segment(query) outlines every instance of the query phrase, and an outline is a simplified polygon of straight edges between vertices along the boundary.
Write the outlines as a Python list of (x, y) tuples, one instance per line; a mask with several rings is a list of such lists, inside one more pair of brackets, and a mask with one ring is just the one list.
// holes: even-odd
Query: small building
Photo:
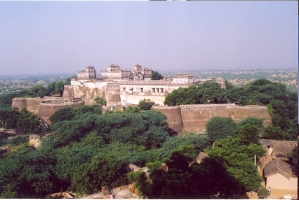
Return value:
[(298, 179), (294, 174), (291, 165), (290, 165), (281, 159), (275, 159), (277, 160), (273, 160), (266, 164), (265, 168), (264, 169), (264, 174), (266, 186), (267, 188), (270, 187), (273, 189), (286, 190), (297, 190), (298, 188)]
[(122, 70), (119, 65), (112, 64), (108, 66), (108, 67), (105, 71), (101, 71), (101, 78), (107, 80), (129, 80), (131, 76), (131, 71), (129, 70)]
[(172, 81), (173, 84), (190, 84), (194, 83), (194, 77), (192, 75), (184, 74), (177, 74), (173, 76)]
[(96, 71), (94, 67), (92, 66), (87, 66), (86, 69), (79, 71), (78, 71), (77, 75), (77, 79), (80, 80), (89, 80), (96, 79)]
[(133, 75), (133, 79), (136, 80), (151, 80), (152, 76), (152, 70), (147, 68), (143, 68), (141, 65), (137, 64), (134, 67)]

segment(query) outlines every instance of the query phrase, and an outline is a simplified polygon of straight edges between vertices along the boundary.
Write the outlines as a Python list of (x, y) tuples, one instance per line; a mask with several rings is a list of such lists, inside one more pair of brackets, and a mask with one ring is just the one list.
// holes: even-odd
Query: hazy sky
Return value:
[(117, 64), (124, 69), (132, 68), (137, 62), (141, 65), (158, 71), (177, 70), (182, 71), (208, 69), (239, 69), (298, 68), (298, 17), (297, 13), (298, 5), (297, 1), (286, 1), (280, 2), (274, 1), (264, 2), (255, 1), (199, 2), (5, 2), (1, 1), (0, 8), (0, 75), (63, 73), (75, 73), (88, 65), (92, 65), (99, 71), (111, 64)]

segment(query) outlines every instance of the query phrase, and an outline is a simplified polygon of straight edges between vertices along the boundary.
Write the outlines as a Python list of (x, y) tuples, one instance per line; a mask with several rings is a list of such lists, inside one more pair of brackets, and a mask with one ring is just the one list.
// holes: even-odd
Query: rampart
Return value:
[(12, 102), (12, 107), (17, 107), (20, 111), (22, 108), (26, 108), (29, 111), (33, 113), (38, 114), (43, 120), (49, 124), (50, 124), (50, 122), (49, 117), (61, 108), (68, 107), (74, 108), (79, 106), (83, 104), (83, 101), (79, 100), (72, 101), (71, 99), (60, 98), (50, 97), (44, 97), (43, 99), (39, 98), (14, 98)]
[(166, 116), (167, 120), (168, 123), (170, 128), (171, 128), (175, 131), (179, 133), (182, 133), (183, 131), (183, 121), (181, 113), (181, 108), (178, 106), (174, 106), (170, 107), (166, 106), (155, 106), (154, 105), (153, 110), (158, 111), (162, 113)]
[(20, 112), (23, 109), (21, 108), (25, 108), (31, 112), (37, 114), (39, 109), (40, 103), (43, 100), (40, 98), (14, 98), (12, 102), (12, 107), (15, 107), (19, 109)]
[(40, 103), (40, 108), (39, 106), (38, 114), (46, 123), (51, 124), (50, 120), (49, 119), (55, 112), (63, 108), (68, 107), (75, 108), (83, 104), (83, 102), (81, 101), (71, 101), (63, 99), (55, 99), (53, 100), (45, 100)]
[(232, 118), (236, 123), (250, 116), (264, 119), (264, 126), (267, 126), (271, 124), (271, 116), (269, 115), (267, 107), (263, 106), (238, 106), (234, 104), (202, 104), (200, 105), (185, 105), (169, 107), (165, 106), (153, 106), (153, 110), (159, 111), (164, 114), (167, 118), (167, 122), (169, 123), (169, 127), (175, 130), (179, 133), (184, 133), (191, 132), (196, 133), (206, 130), (206, 125), (210, 119), (216, 116), (224, 117), (228, 117)]

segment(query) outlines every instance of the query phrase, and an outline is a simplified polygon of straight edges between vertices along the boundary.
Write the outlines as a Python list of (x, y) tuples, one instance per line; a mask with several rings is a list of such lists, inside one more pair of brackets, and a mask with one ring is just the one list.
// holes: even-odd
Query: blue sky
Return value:
[(297, 13), (298, 5), (297, 1), (254, 1), (250, 2), (246, 1), (209, 2), (205, 1), (195, 2), (56, 2), (2, 2), (0, 4), (0, 63), (1, 75), (63, 73), (75, 73), (88, 65), (92, 65), (99, 71), (111, 64), (117, 64), (125, 69), (132, 68), (137, 62), (143, 66), (159, 71), (165, 71), (176, 70), (181, 71), (215, 69), (243, 69), (298, 68), (298, 17)]

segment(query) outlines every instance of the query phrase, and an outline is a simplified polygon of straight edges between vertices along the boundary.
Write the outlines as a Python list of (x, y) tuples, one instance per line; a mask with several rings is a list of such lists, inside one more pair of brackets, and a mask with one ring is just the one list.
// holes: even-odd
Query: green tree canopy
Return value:
[(138, 106), (129, 106), (122, 112), (125, 113), (140, 113), (140, 107)]
[(236, 128), (236, 123), (230, 118), (225, 118), (217, 116), (218, 117), (214, 117), (207, 123), (206, 128), (207, 134), (212, 141), (216, 141), (220, 139), (222, 139), (228, 136), (233, 136), (233, 134)]
[(17, 124), (17, 127), (22, 129), (25, 134), (32, 134), (40, 132), (39, 120), (38, 115), (30, 112), (25, 109), (27, 108), (23, 108), (20, 113)]
[(140, 100), (140, 101), (138, 105), (139, 106), (141, 110), (151, 110), (152, 107), (155, 103), (154, 102), (149, 100), (149, 99), (146, 100), (145, 98), (144, 100)]
[(264, 155), (265, 151), (261, 145), (254, 144), (244, 145), (239, 137), (234, 137), (230, 136), (223, 139), (216, 141), (213, 148), (205, 150), (209, 157), (215, 158), (220, 161), (227, 170), (231, 176), (233, 176), (239, 183), (245, 187), (248, 192), (252, 190), (256, 191), (260, 186), (260, 185), (263, 180), (261, 176), (257, 173), (257, 168), (254, 164), (254, 160), (255, 156), (258, 158)]
[(287, 133), (280, 129), (282, 128), (275, 126), (268, 126), (265, 130), (262, 136), (263, 138), (268, 139), (279, 140), (283, 140), (287, 139), (288, 136)]
[(105, 99), (106, 98), (99, 97), (97, 97), (94, 99), (97, 104), (106, 106), (107, 102)]
[(6, 109), (0, 109), (0, 127), (7, 129), (12, 129), (17, 127), (17, 122), (20, 114), (17, 109), (13, 108), (10, 108)]
[(74, 118), (75, 114), (73, 109), (69, 107), (64, 107), (66, 108), (63, 108), (54, 113), (49, 119), (50, 119), (52, 125), (53, 124), (59, 122), (65, 121), (66, 120), (70, 120)]
[(151, 79), (154, 80), (159, 80), (163, 79), (163, 76), (158, 72), (153, 70), (152, 72), (152, 76)]
[(191, 86), (187, 88), (180, 88), (176, 90), (173, 91), (167, 95), (164, 101), (164, 104), (171, 106), (189, 104), (212, 104), (227, 103), (227, 94), (225, 89), (221, 88), (221, 87), (218, 83), (212, 82), (203, 82), (205, 83), (199, 85), (198, 87), (192, 86)]
[(39, 97), (43, 98), (42, 97), (50, 95), (50, 93), (47, 88), (46, 88), (39, 84), (37, 84), (33, 86), (29, 89), (28, 94), (33, 97)]
[(259, 132), (257, 126), (255, 126), (248, 124), (246, 124), (243, 126), (238, 125), (234, 133), (237, 134), (235, 135), (241, 139), (241, 143), (245, 145), (254, 144), (260, 144), (259, 139)]

